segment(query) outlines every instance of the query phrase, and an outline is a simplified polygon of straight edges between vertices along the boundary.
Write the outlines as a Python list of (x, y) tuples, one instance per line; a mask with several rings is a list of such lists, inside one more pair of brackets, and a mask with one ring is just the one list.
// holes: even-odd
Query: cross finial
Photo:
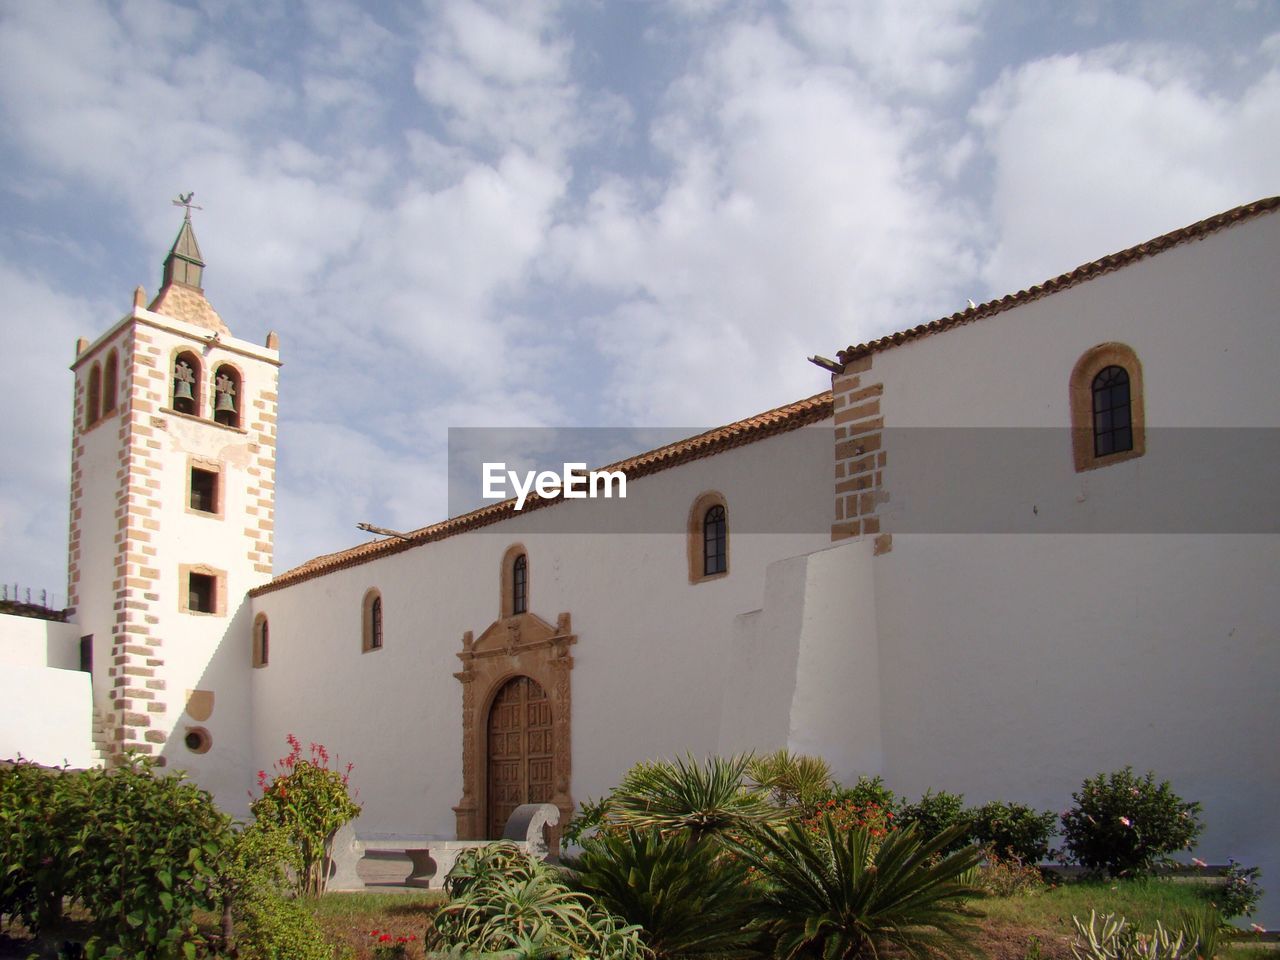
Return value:
[(191, 222), (191, 209), (202, 210), (202, 207), (192, 203), (194, 191), (185, 194), (179, 193), (178, 198), (171, 203), (176, 206), (181, 206), (185, 208), (184, 221)]

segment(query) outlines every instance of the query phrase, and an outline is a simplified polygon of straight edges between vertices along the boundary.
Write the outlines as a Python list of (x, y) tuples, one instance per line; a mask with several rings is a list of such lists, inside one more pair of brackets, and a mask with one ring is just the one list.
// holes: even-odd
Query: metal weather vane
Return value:
[(178, 198), (172, 201), (172, 205), (185, 207), (184, 221), (191, 222), (191, 209), (202, 210), (202, 207), (192, 203), (194, 196), (194, 190), (185, 195), (179, 193)]

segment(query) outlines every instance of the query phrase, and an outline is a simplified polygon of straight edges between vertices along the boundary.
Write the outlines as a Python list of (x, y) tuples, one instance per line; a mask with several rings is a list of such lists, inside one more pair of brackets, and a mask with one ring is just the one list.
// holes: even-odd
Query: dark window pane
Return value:
[(1092, 387), (1094, 418), (1094, 446), (1095, 456), (1103, 456), (1132, 449), (1131, 402), (1128, 373), (1121, 367), (1115, 365), (1102, 369), (1093, 380)]
[(372, 602), (370, 612), (370, 645), (372, 649), (382, 648), (383, 640), (383, 629), (382, 602), (380, 597), (375, 597)]
[(704, 518), (704, 575), (723, 573), (727, 570), (726, 529), (725, 511), (723, 505), (715, 505), (708, 510)]
[(192, 573), (189, 576), (189, 586), (188, 609), (192, 611), (210, 613), (214, 612), (215, 596), (215, 577), (207, 575)]
[(525, 555), (520, 555), (515, 560), (513, 564), (512, 588), (513, 592), (512, 601), (512, 614), (521, 614), (527, 612), (527, 559)]

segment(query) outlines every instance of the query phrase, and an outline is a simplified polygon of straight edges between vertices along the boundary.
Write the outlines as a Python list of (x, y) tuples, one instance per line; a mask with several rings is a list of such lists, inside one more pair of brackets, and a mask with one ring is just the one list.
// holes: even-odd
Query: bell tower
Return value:
[(175, 201), (186, 213), (165, 262), (161, 289), (148, 305), (139, 286), (131, 311), (95, 340), (76, 343), (68, 601), (82, 634), (82, 650), (90, 660), (99, 745), (111, 759), (133, 749), (185, 769), (230, 809), (242, 807), (249, 784), (251, 628), (246, 591), (270, 578), (272, 571), (277, 394), (279, 358), (277, 335), (268, 333), (265, 348), (236, 338), (204, 295), (204, 263), (191, 221), (192, 194)]

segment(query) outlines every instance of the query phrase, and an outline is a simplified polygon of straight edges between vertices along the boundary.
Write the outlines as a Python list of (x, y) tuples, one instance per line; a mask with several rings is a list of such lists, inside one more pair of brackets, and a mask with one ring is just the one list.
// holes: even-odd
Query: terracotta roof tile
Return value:
[(197, 325), (229, 336), (231, 332), (200, 290), (181, 284), (173, 283), (162, 288), (148, 308), (150, 311)]
[(1141, 244), (1084, 264), (1069, 272), (1029, 288), (939, 319), (841, 350), (837, 355), (839, 362), (843, 363), (917, 339), (990, 317), (1015, 307), (1061, 291), (1122, 268), (1187, 242), (1200, 239), (1237, 224), (1271, 212), (1280, 207), (1280, 197), (1269, 197), (1222, 213), (1163, 235)]
[[(676, 442), (600, 468), (623, 472), (629, 481), (813, 424), (833, 416), (833, 395), (828, 391)], [(496, 523), (517, 515), (513, 498), (410, 532), (407, 540), (378, 540), (312, 559), (251, 590), (249, 595), (256, 597), (288, 586)], [(559, 498), (543, 499), (531, 493), (519, 514), (561, 503)]]

